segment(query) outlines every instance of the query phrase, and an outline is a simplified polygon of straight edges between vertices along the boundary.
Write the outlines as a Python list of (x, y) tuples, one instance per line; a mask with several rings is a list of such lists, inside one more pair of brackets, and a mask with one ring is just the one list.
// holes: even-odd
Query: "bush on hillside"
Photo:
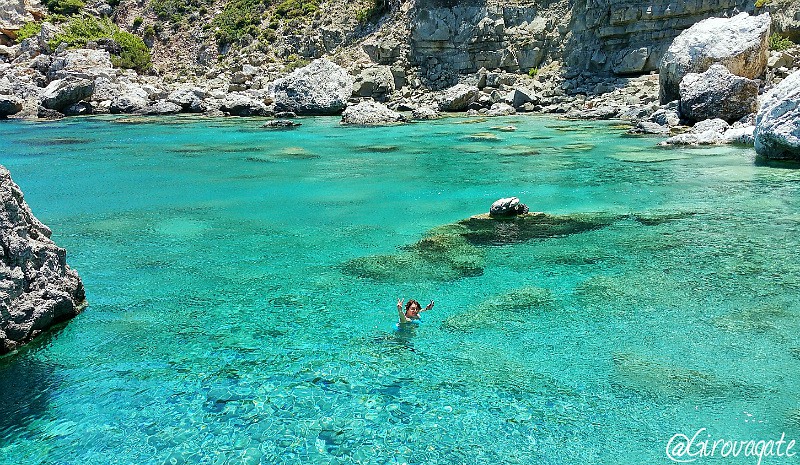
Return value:
[(70, 15), (77, 14), (86, 4), (81, 0), (44, 0), (43, 3), (50, 12), (62, 15)]
[(111, 55), (112, 63), (116, 66), (123, 68), (134, 69), (141, 73), (148, 72), (152, 67), (150, 51), (140, 37), (122, 30), (108, 19), (97, 19), (93, 17), (80, 18), (75, 16), (63, 28), (63, 33), (57, 35), (49, 44), (54, 50), (62, 42), (71, 47), (84, 47), (88, 42), (103, 38), (109, 38), (115, 41), (121, 48), (119, 55)]
[(36, 22), (32, 21), (24, 24), (17, 32), (16, 42), (21, 42), (26, 39), (35, 36), (39, 34), (42, 28), (42, 24), (40, 22)]
[(795, 45), (790, 39), (781, 36), (777, 33), (772, 33), (769, 38), (769, 49), (777, 51), (782, 51), (787, 49)]

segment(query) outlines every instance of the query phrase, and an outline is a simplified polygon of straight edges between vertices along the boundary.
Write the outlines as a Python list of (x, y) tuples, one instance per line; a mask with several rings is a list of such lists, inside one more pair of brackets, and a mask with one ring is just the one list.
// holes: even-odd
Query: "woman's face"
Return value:
[(418, 303), (412, 303), (409, 307), (408, 311), (410, 312), (408, 313), (419, 313), (420, 309), (421, 309)]

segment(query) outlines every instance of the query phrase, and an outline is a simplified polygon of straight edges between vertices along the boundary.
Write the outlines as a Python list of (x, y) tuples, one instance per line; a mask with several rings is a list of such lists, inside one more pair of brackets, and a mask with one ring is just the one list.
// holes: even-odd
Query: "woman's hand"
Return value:
[(429, 310), (433, 308), (434, 304), (434, 302), (432, 299), (429, 304), (426, 306), (425, 310)]
[(398, 310), (401, 310), (402, 312), (403, 306), (403, 300), (401, 297), (399, 300), (398, 298), (397, 306)]

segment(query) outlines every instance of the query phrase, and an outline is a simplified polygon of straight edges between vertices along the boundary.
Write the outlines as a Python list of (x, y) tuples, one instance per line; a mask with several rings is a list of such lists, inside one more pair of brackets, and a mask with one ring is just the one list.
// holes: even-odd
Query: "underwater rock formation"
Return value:
[(66, 251), (56, 246), (50, 238), (52, 231), (35, 217), (28, 206), (19, 187), (14, 183), (8, 170), (0, 165), (0, 249), (0, 354), (8, 352), (29, 341), (53, 325), (77, 315), (85, 305), (84, 289), (78, 273), (66, 264)]
[(547, 289), (530, 286), (495, 295), (480, 303), (477, 307), (452, 315), (444, 320), (442, 324), (443, 328), (450, 331), (468, 331), (488, 325), (499, 324), (505, 326), (514, 323), (527, 323), (537, 311), (546, 311), (554, 308), (554, 300), (551, 292)]
[(528, 213), (508, 218), (494, 218), (486, 214), (474, 216), (453, 224), (437, 227), (427, 233), (424, 238), (412, 245), (403, 248), (397, 254), (375, 255), (348, 260), (342, 267), (344, 272), (351, 275), (385, 281), (412, 281), (425, 280), (446, 281), (482, 275), (484, 266), (484, 254), (481, 247), (507, 245), (535, 239), (555, 238), (598, 229), (608, 225), (618, 218), (613, 216), (580, 214), (572, 215), (550, 215), (543, 213)]

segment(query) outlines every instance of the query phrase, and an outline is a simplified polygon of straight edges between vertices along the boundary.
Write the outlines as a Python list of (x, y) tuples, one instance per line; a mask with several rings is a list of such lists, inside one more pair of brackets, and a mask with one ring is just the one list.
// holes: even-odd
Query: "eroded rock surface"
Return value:
[(35, 217), (27, 204), (19, 187), (14, 183), (8, 170), (0, 165), (0, 239), (0, 353), (8, 352), (29, 341), (54, 324), (68, 319), (78, 314), (86, 304), (83, 285), (77, 272), (66, 264), (66, 251), (58, 246), (50, 239), (51, 230)]

